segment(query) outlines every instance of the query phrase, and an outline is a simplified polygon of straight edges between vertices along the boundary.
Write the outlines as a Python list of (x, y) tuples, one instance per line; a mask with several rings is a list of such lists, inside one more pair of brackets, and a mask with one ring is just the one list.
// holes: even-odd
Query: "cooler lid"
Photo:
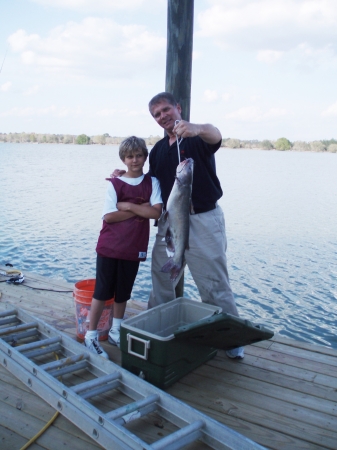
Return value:
[(261, 325), (254, 324), (247, 320), (236, 317), (225, 313), (220, 314), (216, 314), (209, 318), (198, 321), (178, 328), (174, 333), (176, 339), (187, 341), (191, 343), (198, 344), (225, 350), (247, 345), (273, 337), (274, 333), (270, 330)]

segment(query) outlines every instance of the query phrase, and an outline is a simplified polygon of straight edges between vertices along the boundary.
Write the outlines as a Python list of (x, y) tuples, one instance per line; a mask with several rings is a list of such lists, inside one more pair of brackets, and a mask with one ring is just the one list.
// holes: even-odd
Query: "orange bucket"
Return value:
[[(77, 338), (80, 340), (84, 340), (85, 334), (89, 327), (91, 303), (95, 287), (96, 279), (86, 279), (88, 280), (83, 280), (76, 283), (74, 289), (73, 296), (75, 300), (76, 328)], [(106, 301), (104, 307), (102, 314), (97, 327), (99, 340), (107, 340), (109, 331), (112, 324), (113, 313), (112, 315), (114, 299), (113, 298)]]

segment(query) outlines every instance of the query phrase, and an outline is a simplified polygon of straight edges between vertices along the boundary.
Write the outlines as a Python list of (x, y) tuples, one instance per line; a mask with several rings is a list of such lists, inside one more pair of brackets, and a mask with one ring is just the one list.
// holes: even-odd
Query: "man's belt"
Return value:
[(194, 208), (194, 212), (195, 214), (199, 214), (203, 213), (216, 209), (217, 205), (218, 204), (212, 204), (203, 208)]

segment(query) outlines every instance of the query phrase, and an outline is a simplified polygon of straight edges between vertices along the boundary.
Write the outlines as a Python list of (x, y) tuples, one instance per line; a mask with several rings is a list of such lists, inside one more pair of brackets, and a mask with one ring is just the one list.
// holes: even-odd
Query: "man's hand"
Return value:
[(196, 124), (193, 124), (189, 122), (182, 120), (180, 120), (175, 126), (173, 129), (173, 133), (183, 138), (192, 137), (198, 136), (200, 133), (200, 126)]
[(126, 173), (126, 171), (125, 170), (115, 169), (111, 175), (110, 176), (111, 178), (120, 177)]
[(220, 131), (217, 128), (210, 124), (195, 124), (182, 120), (180, 120), (173, 129), (173, 134), (175, 134), (179, 137), (185, 138), (190, 137), (200, 136), (201, 139), (207, 143), (211, 144), (215, 144), (219, 142), (222, 138)]

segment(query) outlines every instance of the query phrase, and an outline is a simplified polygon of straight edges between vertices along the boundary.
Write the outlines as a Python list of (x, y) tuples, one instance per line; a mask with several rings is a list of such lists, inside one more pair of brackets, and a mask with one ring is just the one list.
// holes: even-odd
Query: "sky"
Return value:
[[(144, 137), (162, 135), (162, 131), (148, 112), (148, 102), (154, 95), (165, 90), (167, 20), (167, 0), (0, 0), (0, 133), (12, 132), (98, 135), (108, 133), (112, 136), (138, 135)], [(337, 0), (194, 0), (194, 26), (191, 105), (190, 121), (196, 123), (212, 123), (220, 129), (224, 138), (235, 138), (245, 140), (286, 138), (292, 141), (308, 141), (337, 138)]]

